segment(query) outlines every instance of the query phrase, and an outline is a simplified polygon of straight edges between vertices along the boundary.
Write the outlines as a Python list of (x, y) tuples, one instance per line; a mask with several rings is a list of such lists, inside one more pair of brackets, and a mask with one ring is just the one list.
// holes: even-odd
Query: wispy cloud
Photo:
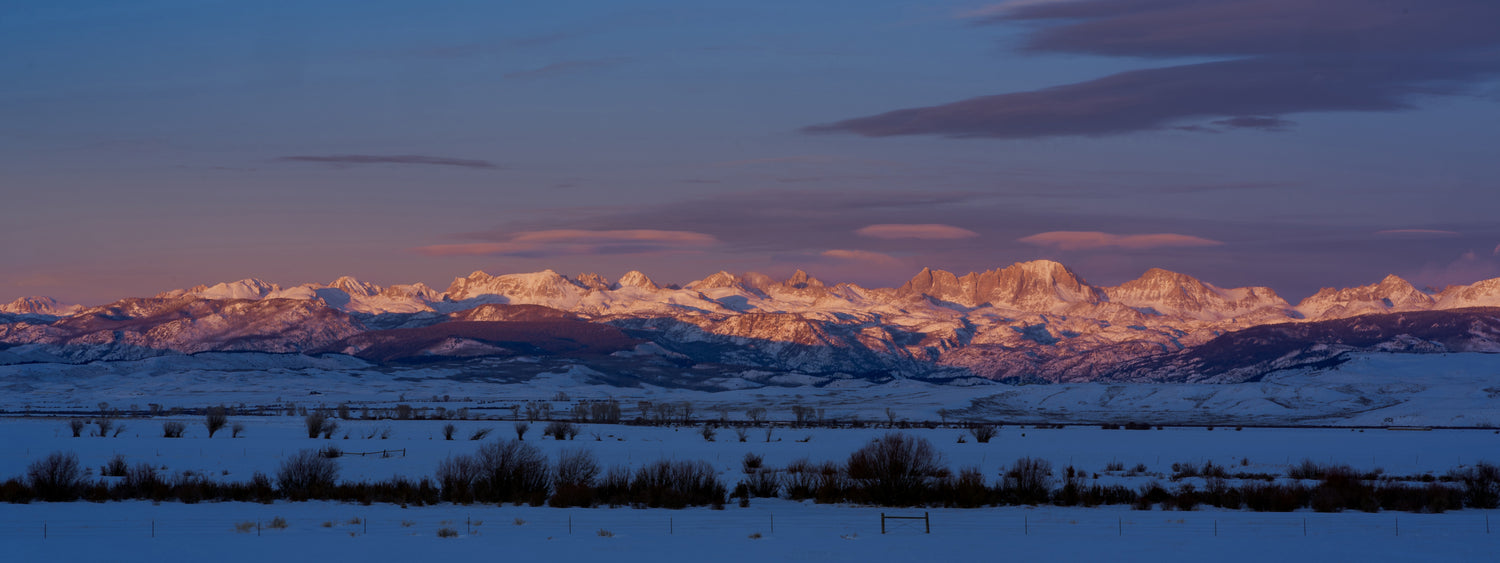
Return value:
[(901, 263), (895, 258), (887, 254), (876, 252), (860, 250), (834, 249), (821, 252), (821, 256), (835, 259), (876, 264), (892, 265)]
[(596, 59), (563, 61), (551, 63), (534, 69), (512, 72), (505, 74), (505, 78), (518, 80), (527, 79), (537, 79), (618, 66), (632, 60), (627, 57), (613, 57)]
[(489, 169), (496, 169), (501, 167), (487, 160), (467, 159), (421, 155), (376, 155), (342, 154), (340, 155), (310, 155), (284, 156), (276, 158), (277, 161), (316, 163), (342, 167), (357, 165), (379, 165), (383, 164), (444, 166)]
[(1280, 115), (1324, 111), (1393, 111), (1413, 108), (1419, 95), (1463, 92), (1500, 71), (1500, 34), (1494, 33), (1494, 21), (1500, 21), (1500, 3), (1466, 0), (1430, 0), (1419, 7), (1359, 0), (1086, 0), (1061, 2), (1023, 0), (1003, 3), (972, 14), (982, 25), (1017, 24), (1029, 26), (1023, 51), (1174, 60), (1192, 56), (1222, 60), (1128, 71), (1082, 82), (1029, 91), (1002, 93), (933, 106), (904, 109), (804, 128), (810, 133), (851, 133), (864, 136), (927, 135), (1020, 139), (1056, 136), (1101, 136), (1162, 129), (1218, 130), (1192, 121), (1206, 119), (1222, 129), (1284, 130), (1291, 124)]
[(884, 239), (914, 239), (937, 240), (973, 238), (980, 235), (975, 232), (964, 228), (941, 224), (874, 224), (859, 229), (854, 232), (861, 236)]
[(1197, 247), (1222, 245), (1222, 242), (1189, 235), (1169, 233), (1123, 235), (1092, 231), (1051, 231), (1023, 237), (1018, 241), (1029, 244), (1055, 248), (1061, 250), (1077, 250), (1110, 248), (1131, 249), (1144, 249), (1170, 247)]
[(639, 254), (702, 249), (716, 245), (719, 241), (713, 236), (695, 232), (641, 229), (612, 230), (555, 229), (557, 230), (523, 231), (510, 234), (503, 241), (434, 245), (416, 248), (419, 253), (435, 256), (495, 256), (540, 257), (571, 255), (604, 255)]
[(1238, 116), (1229, 119), (1213, 121), (1212, 124), (1229, 129), (1257, 129), (1267, 131), (1280, 131), (1290, 128), (1295, 122), (1275, 117), (1257, 116)]
[(1462, 236), (1462, 233), (1456, 231), (1431, 229), (1388, 229), (1375, 232), (1378, 235), (1400, 235), (1423, 236), (1452, 237)]

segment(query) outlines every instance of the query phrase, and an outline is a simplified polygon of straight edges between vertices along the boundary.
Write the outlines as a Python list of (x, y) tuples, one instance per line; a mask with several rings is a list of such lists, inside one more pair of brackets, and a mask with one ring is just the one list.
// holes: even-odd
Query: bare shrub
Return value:
[(550, 436), (557, 440), (571, 440), (579, 434), (580, 430), (577, 425), (570, 422), (562, 421), (552, 421), (547, 424), (544, 429), (544, 436)]
[(564, 450), (560, 453), (554, 474), (555, 478), (554, 492), (549, 501), (550, 505), (556, 507), (568, 507), (572, 506), (585, 507), (594, 506), (594, 484), (600, 472), (600, 466), (591, 452), (581, 449), (577, 450)]
[(1040, 504), (1048, 501), (1049, 491), (1053, 480), (1050, 462), (1037, 458), (1024, 457), (1017, 460), (1011, 468), (1004, 473), (1001, 485), (1002, 492), (1012, 502), (1019, 504)]
[(441, 489), (442, 500), (459, 503), (473, 502), (473, 486), (480, 474), (479, 466), (473, 457), (469, 455), (460, 454), (447, 457), (439, 463), (435, 476)]
[(114, 421), (108, 418), (100, 417), (95, 421), (99, 429), (98, 434), (99, 437), (109, 437), (109, 433), (114, 425)]
[(526, 422), (516, 422), (514, 425), (514, 430), (518, 440), (524, 440), (524, 436), (530, 428), (530, 424)]
[(477, 441), (482, 440), (486, 437), (492, 432), (493, 428), (481, 428), (474, 431), (469, 437), (469, 441)]
[(81, 437), (83, 429), (87, 426), (87, 421), (79, 418), (73, 418), (68, 421), (68, 427), (72, 433), (72, 437), (76, 438)]
[(335, 445), (329, 444), (321, 448), (318, 453), (322, 457), (330, 459), (334, 459), (342, 457), (343, 453), (341, 449)]
[(600, 537), (614, 537), (614, 533), (606, 529), (599, 529), (596, 534)]
[(455, 529), (448, 527), (442, 527), (437, 532), (437, 536), (441, 538), (451, 538), (458, 537), (459, 533)]
[(885, 505), (909, 505), (919, 502), (921, 494), (933, 480), (947, 475), (948, 471), (944, 466), (943, 456), (928, 440), (894, 431), (874, 440), (849, 456), (847, 464), (848, 476), (857, 483), (872, 502)]
[(246, 428), (244, 424), (240, 423), (234, 423), (231, 427), (231, 438), (237, 438), (242, 437)]
[(213, 406), (206, 409), (204, 424), (208, 432), (208, 437), (212, 438), (216, 432), (228, 424), (227, 409), (223, 406)]
[(678, 508), (707, 505), (723, 506), (727, 490), (718, 479), (713, 467), (704, 461), (660, 460), (638, 469), (630, 486), (633, 503), (653, 508)]
[(37, 497), (49, 501), (66, 501), (75, 499), (82, 485), (82, 468), (76, 455), (71, 452), (55, 452), (30, 464), (27, 470), (27, 481)]
[(1464, 501), (1470, 508), (1491, 509), (1500, 507), (1500, 467), (1486, 462), (1480, 462), (1467, 469), (1451, 471), (1448, 476), (1462, 485), (1464, 490)]
[(319, 497), (333, 488), (337, 479), (339, 469), (336, 460), (322, 456), (318, 450), (304, 449), (283, 461), (277, 474), (278, 485), (283, 492), (295, 499)]
[(733, 431), (736, 437), (739, 442), (747, 442), (748, 438), (748, 430), (743, 427), (735, 427)]
[(101, 467), (100, 476), (123, 477), (127, 474), (128, 467), (123, 454), (115, 454), (105, 465)]
[(307, 414), (304, 418), (304, 422), (308, 438), (315, 439), (323, 433), (325, 425), (328, 421), (326, 416), (320, 412), (314, 411)]
[(234, 528), (237, 533), (248, 533), (255, 530), (257, 523), (250, 521), (246, 521), (244, 522), (240, 522), (234, 525)]
[(489, 502), (530, 502), (538, 504), (544, 499), (550, 484), (550, 470), (548, 462), (539, 449), (518, 440), (490, 442), (480, 447), (475, 457), (480, 474), (475, 486), (477, 499)]
[(336, 421), (326, 420), (322, 425), (322, 435), (323, 439), (331, 439), (333, 434), (339, 429), (339, 425)]
[(452, 441), (455, 433), (457, 429), (456, 425), (450, 423), (446, 423), (442, 428), (442, 434), (445, 440)]
[(699, 430), (699, 434), (708, 442), (715, 442), (716, 430), (714, 426), (710, 424), (704, 424)]
[(276, 529), (285, 529), (289, 527), (287, 520), (283, 517), (277, 516), (272, 519), (266, 526), (267, 528)]
[(998, 431), (993, 425), (983, 424), (976, 424), (969, 427), (969, 432), (978, 443), (987, 443), (997, 435)]
[(763, 407), (752, 407), (746, 410), (746, 416), (753, 424), (758, 425), (764, 422), (767, 413), (767, 409)]
[(753, 453), (747, 452), (742, 460), (742, 472), (748, 475), (753, 474), (763, 467), (763, 456)]
[(166, 421), (162, 423), (163, 435), (164, 438), (181, 438), (186, 428), (186, 424), (180, 421)]

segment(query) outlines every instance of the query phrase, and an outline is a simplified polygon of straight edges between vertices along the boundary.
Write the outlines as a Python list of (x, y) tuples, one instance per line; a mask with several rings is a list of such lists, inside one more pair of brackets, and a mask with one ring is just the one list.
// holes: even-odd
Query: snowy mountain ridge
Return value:
[[(1258, 376), (1254, 370), (1286, 367), (1261, 357), (1245, 360), (1248, 371), (1221, 365), (1229, 359), (1212, 355), (1213, 365), (1172, 362), (1208, 344), (1254, 327), (1336, 322), (1325, 330), (1276, 332), (1288, 355), (1320, 362), (1333, 357), (1298, 349), (1286, 334), (1301, 334), (1339, 353), (1367, 348), (1406, 353), (1498, 350), (1485, 330), (1462, 331), (1461, 323), (1488, 326), (1490, 317), (1471, 308), (1500, 306), (1500, 278), (1428, 295), (1395, 275), (1368, 286), (1322, 290), (1294, 306), (1266, 287), (1221, 288), (1180, 273), (1155, 268), (1119, 286), (1095, 286), (1061, 263), (1041, 260), (961, 275), (926, 268), (897, 288), (867, 288), (848, 283), (828, 284), (800, 270), (782, 281), (760, 274), (719, 272), (684, 286), (661, 285), (635, 270), (613, 282), (595, 273), (571, 277), (552, 271), (495, 275), (479, 271), (456, 279), (441, 293), (420, 283), (383, 287), (350, 277), (289, 287), (252, 279), (193, 287), (91, 308), (68, 307), (43, 298), (22, 299), (0, 310), (15, 316), (0, 318), (0, 363), (134, 359), (163, 354), (220, 351), (359, 354), (379, 348), (378, 362), (423, 362), (481, 358), (559, 357), (622, 358), (614, 369), (631, 370), (648, 364), (770, 370), (863, 377), (983, 378), (1036, 381), (1195, 379), (1203, 372), (1230, 373), (1219, 380)], [(1443, 329), (1419, 337), (1403, 322), (1380, 322), (1379, 339), (1340, 349), (1345, 333), (1359, 327), (1336, 324), (1344, 318), (1427, 312), (1438, 314), (1429, 321)], [(440, 330), (425, 327), (455, 323), (508, 323), (506, 327), (454, 326)]]

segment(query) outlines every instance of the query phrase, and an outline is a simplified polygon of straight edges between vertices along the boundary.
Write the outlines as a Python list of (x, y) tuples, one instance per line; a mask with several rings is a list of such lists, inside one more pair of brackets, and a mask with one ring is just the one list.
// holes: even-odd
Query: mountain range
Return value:
[(623, 385), (639, 381), (700, 387), (747, 376), (824, 384), (841, 380), (880, 381), (907, 378), (963, 384), (979, 378), (1009, 382), (1126, 381), (1238, 382), (1255, 380), (1277, 370), (1335, 364), (1352, 353), (1500, 352), (1500, 278), (1428, 293), (1393, 275), (1367, 286), (1322, 290), (1294, 305), (1267, 287), (1221, 288), (1180, 273), (1155, 268), (1118, 286), (1093, 286), (1062, 263), (1040, 260), (962, 275), (926, 268), (897, 288), (868, 288), (846, 283), (828, 284), (801, 271), (782, 281), (761, 274), (720, 272), (682, 286), (659, 284), (635, 270), (612, 282), (594, 273), (568, 277), (552, 271), (499, 275), (476, 272), (439, 291), (420, 283), (382, 287), (344, 276), (329, 283), (284, 287), (254, 279), (193, 287), (91, 307), (66, 305), (45, 297), (27, 297), (0, 307), (0, 364), (132, 360), (164, 355), (222, 352), (350, 356), (393, 369), (440, 365), (504, 377), (522, 377), (577, 364)]

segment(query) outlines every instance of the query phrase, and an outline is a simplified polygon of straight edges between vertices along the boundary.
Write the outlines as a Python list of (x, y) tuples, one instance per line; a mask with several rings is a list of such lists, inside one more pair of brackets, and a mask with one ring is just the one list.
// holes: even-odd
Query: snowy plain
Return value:
[[(1141, 487), (1155, 480), (1170, 486), (1171, 464), (1211, 462), (1237, 471), (1279, 474), (1304, 459), (1399, 475), (1438, 474), (1483, 460), (1500, 462), (1500, 409), (1496, 400), (1500, 355), (1361, 356), (1333, 370), (1273, 374), (1260, 382), (1235, 385), (1111, 384), (942, 386), (913, 381), (839, 388), (764, 386), (721, 392), (592, 385), (586, 374), (562, 372), (519, 383), (459, 380), (440, 370), (378, 371), (321, 358), (322, 366), (265, 355), (249, 370), (243, 356), (170, 358), (102, 365), (1, 367), (0, 479), (22, 475), (28, 464), (55, 451), (74, 451), (92, 475), (113, 456), (213, 479), (243, 481), (256, 471), (273, 474), (286, 455), (332, 443), (346, 452), (403, 451), (399, 454), (339, 457), (341, 480), (429, 477), (444, 457), (476, 450), (470, 434), (488, 427), (490, 440), (514, 437), (511, 405), (567, 393), (572, 400), (617, 398), (633, 419), (635, 401), (692, 402), (700, 419), (744, 420), (747, 407), (765, 407), (780, 424), (770, 434), (752, 428), (743, 443), (727, 428), (706, 442), (695, 426), (585, 425), (574, 441), (544, 439), (535, 423), (525, 437), (551, 458), (568, 448), (589, 449), (605, 464), (635, 467), (664, 458), (708, 461), (730, 488), (742, 478), (740, 463), (746, 452), (760, 454), (771, 468), (802, 458), (840, 462), (887, 428), (789, 428), (792, 404), (822, 408), (827, 418), (884, 426), (888, 408), (898, 420), (998, 420), (1006, 423), (991, 443), (977, 443), (960, 428), (902, 429), (936, 444), (951, 469), (977, 467), (991, 481), (1020, 456), (1047, 458), (1056, 470), (1073, 465), (1101, 483)], [(1262, 513), (1203, 508), (1192, 512), (1131, 510), (1128, 506), (898, 509), (755, 499), (749, 508), (662, 510), (461, 505), (410, 507), (322, 502), (269, 504), (144, 502), (0, 504), (0, 531), (9, 561), (146, 560), (393, 560), (502, 554), (563, 560), (910, 561), (1027, 557), (1051, 560), (1283, 560), (1494, 561), (1500, 547), (1489, 521), (1500, 527), (1500, 511), (1464, 510), (1445, 513)], [(444, 440), (439, 420), (343, 420), (333, 440), (307, 439), (301, 416), (232, 416), (246, 431), (235, 439), (226, 430), (209, 440), (198, 416), (118, 418), (127, 429), (114, 437), (71, 437), (65, 421), (94, 412), (105, 402), (120, 409), (255, 405), (388, 408), (398, 403), (468, 412), (486, 420), (455, 420), (457, 440)], [(879, 515), (931, 513), (931, 535), (898, 521), (882, 536)], [(1164, 423), (1160, 430), (1104, 430), (1098, 421)], [(188, 423), (184, 438), (161, 438), (165, 419)], [(1141, 475), (1105, 470), (1110, 463), (1147, 466)], [(1453, 426), (1425, 431), (1387, 430), (1385, 426)], [(290, 521), (286, 530), (264, 528), (276, 516)], [(438, 538), (440, 527), (460, 531), (457, 538)], [(1037, 423), (1073, 423), (1065, 428), (1039, 428)], [(553, 414), (566, 413), (566, 402), (556, 401)]]

